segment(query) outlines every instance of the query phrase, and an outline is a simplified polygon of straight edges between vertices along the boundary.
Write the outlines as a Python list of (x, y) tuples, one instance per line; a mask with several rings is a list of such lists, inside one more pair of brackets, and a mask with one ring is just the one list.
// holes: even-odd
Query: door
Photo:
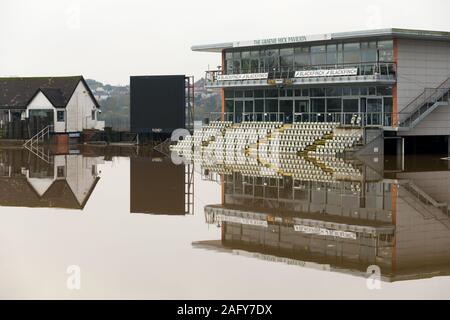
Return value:
[(382, 99), (380, 98), (368, 98), (366, 107), (367, 111), (367, 125), (378, 126), (382, 126)]
[(309, 120), (309, 115), (310, 111), (309, 104), (309, 100), (295, 100), (294, 105), (294, 121), (297, 122), (308, 122)]
[(251, 101), (245, 101), (244, 104), (244, 118), (243, 116), (244, 121), (254, 121), (256, 120), (254, 114), (254, 104), (253, 100)]
[(348, 99), (343, 99), (343, 123), (347, 125), (355, 124), (356, 120), (356, 119), (355, 115), (359, 115), (359, 105), (360, 99), (356, 98), (346, 98)]
[(42, 109), (32, 109), (34, 110), (29, 110), (29, 116), (30, 130), (32, 135), (36, 134), (37, 133), (44, 128), (49, 125), (54, 125), (54, 110)]
[(242, 101), (235, 101), (234, 119), (235, 122), (238, 123), (239, 123), (243, 121), (243, 106), (244, 102)]
[(292, 123), (293, 121), (293, 112), (294, 110), (293, 105), (293, 100), (280, 100), (280, 113), (284, 115), (284, 119), (286, 123)]

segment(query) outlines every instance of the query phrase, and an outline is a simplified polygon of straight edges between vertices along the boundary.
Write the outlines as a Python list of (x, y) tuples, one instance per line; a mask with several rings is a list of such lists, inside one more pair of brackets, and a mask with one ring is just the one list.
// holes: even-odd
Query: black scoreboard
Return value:
[(131, 131), (134, 133), (170, 133), (174, 130), (180, 128), (185, 128), (185, 120), (186, 114), (185, 103), (185, 75), (163, 75), (159, 76), (130, 76), (130, 115)]

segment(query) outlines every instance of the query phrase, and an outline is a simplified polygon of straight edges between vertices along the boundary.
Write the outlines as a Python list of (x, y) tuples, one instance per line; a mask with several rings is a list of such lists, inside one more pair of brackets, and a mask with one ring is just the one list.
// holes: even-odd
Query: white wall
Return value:
[(67, 132), (79, 132), (85, 129), (95, 129), (97, 125), (97, 120), (92, 120), (91, 115), (91, 111), (96, 108), (95, 103), (89, 94), (87, 89), (84, 85), (82, 81), (80, 81), (75, 90), (67, 105), (66, 110), (67, 128)]
[(398, 77), (397, 81), (398, 107), (399, 112), (416, 97), (423, 92), (424, 88), (434, 88), (438, 86), (445, 80), (450, 77), (450, 41), (431, 41), (404, 39), (398, 39), (398, 62), (397, 71)]
[[(65, 132), (65, 122), (58, 122), (56, 121), (57, 117), (57, 111), (52, 104), (46, 97), (42, 92), (39, 92), (33, 99), (29, 104), (27, 107), (26, 113), (26, 117), (29, 118), (29, 110), (53, 110), (54, 114), (54, 128), (55, 132)], [(65, 109), (61, 109), (59, 110), (63, 110)]]
[(450, 102), (449, 105), (445, 105), (439, 106), (434, 110), (420, 122), (412, 129), (408, 131), (401, 131), (397, 134), (400, 136), (428, 136), (441, 135), (450, 136)]
[(75, 195), (80, 206), (85, 200), (97, 177), (96, 175), (93, 175), (92, 166), (96, 166), (99, 164), (103, 163), (102, 157), (85, 157), (78, 155), (66, 155), (66, 161), (67, 165), (66, 170), (66, 179), (68, 184)]

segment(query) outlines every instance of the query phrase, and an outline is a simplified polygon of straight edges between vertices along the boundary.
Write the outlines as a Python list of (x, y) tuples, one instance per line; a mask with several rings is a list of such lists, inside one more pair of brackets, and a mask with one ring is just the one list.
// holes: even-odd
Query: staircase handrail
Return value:
[[(443, 81), (438, 87), (432, 88), (425, 88), (421, 94), (420, 94), (409, 103), (406, 107), (402, 109), (402, 113), (408, 114), (412, 114), (414, 113), (426, 103), (434, 102), (433, 95), (437, 93), (443, 92), (444, 95), (445, 93), (444, 89), (445, 90), (449, 90), (450, 88), (450, 77)], [(402, 122), (407, 119), (402, 119), (404, 120), (399, 120)], [(428, 92), (432, 92), (428, 95), (427, 94)], [(437, 99), (435, 100), (439, 99), (439, 95)], [(411, 109), (413, 110), (408, 110)]]
[(50, 133), (50, 128), (53, 128), (53, 125), (48, 125), (45, 127), (29, 139), (23, 144), (23, 146), (32, 145), (33, 145), (34, 141), (35, 140), (39, 141), (40, 138)]

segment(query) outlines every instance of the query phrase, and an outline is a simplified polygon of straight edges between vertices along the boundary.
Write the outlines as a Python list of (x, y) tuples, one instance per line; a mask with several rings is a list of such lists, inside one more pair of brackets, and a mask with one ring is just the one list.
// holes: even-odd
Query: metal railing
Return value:
[(50, 150), (46, 150), (42, 147), (40, 147), (39, 143), (45, 141), (46, 137), (48, 139), (53, 129), (53, 125), (48, 125), (23, 144), (24, 149), (25, 148), (38, 157), (46, 162), (50, 164), (53, 163), (53, 158), (49, 151)]
[(295, 72), (298, 71), (325, 70), (337, 70), (351, 68), (357, 68), (356, 76), (383, 76), (381, 77), (395, 80), (397, 72), (396, 64), (392, 62), (365, 62), (363, 63), (330, 64), (309, 66), (289, 67), (281, 67), (273, 68), (263, 67), (244, 69), (233, 69), (229, 72), (222, 70), (214, 70), (206, 71), (206, 79), (207, 83), (214, 83), (218, 81), (218, 76), (223, 75), (258, 73), (268, 73), (268, 80), (273, 79), (291, 79), (295, 78)]
[(286, 115), (280, 112), (252, 113), (241, 113), (227, 112), (223, 113), (219, 112), (210, 112), (209, 117), (210, 121), (228, 121), (236, 123), (247, 122), (264, 122), (262, 121), (271, 122), (286, 122)]
[(34, 144), (39, 144), (40, 142), (44, 142), (46, 137), (49, 138), (50, 134), (53, 130), (53, 125), (48, 125), (41, 130), (25, 142), (23, 145), (25, 147), (30, 146), (28, 147), (33, 147)]
[(399, 126), (403, 127), (406, 123), (409, 126), (413, 126), (414, 122), (417, 120), (438, 102), (446, 102), (450, 101), (450, 77), (441, 84), (441, 85), (436, 88), (425, 88), (423, 92), (412, 101), (404, 108), (402, 109), (402, 113), (404, 116), (399, 118)]
[[(229, 121), (234, 123), (247, 122), (262, 122), (260, 121), (277, 122), (289, 123), (330, 122), (337, 123), (342, 126), (369, 127), (376, 127), (380, 128), (387, 127), (395, 127), (395, 119), (399, 119), (399, 114), (376, 112), (338, 112), (334, 113), (314, 112), (292, 113), (284, 113), (280, 112), (276, 113), (239, 113), (227, 112), (223, 113), (217, 112), (211, 112), (208, 118), (212, 121)], [(403, 125), (406, 127), (407, 123)]]

